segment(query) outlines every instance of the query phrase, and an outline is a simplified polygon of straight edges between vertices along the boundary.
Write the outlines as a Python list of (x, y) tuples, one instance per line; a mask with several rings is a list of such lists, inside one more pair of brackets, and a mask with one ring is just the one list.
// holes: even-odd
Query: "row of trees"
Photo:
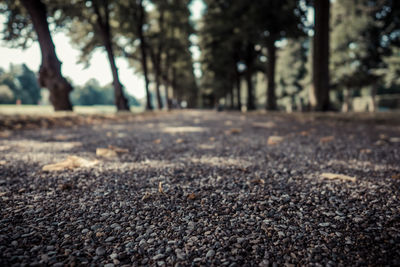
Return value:
[[(207, 93), (215, 100), (229, 96), (232, 106), (241, 107), (241, 81), (245, 80), (247, 91), (247, 109), (251, 110), (256, 108), (254, 89), (254, 78), (256, 73), (264, 73), (266, 77), (266, 108), (270, 110), (277, 109), (277, 96), (284, 96), (303, 101), (302, 105), (314, 110), (328, 110), (334, 108), (329, 98), (331, 89), (338, 89), (344, 99), (354, 91), (367, 86), (371, 87), (371, 93), (375, 94), (379, 86), (399, 86), (400, 67), (399, 63), (400, 27), (400, 2), (392, 0), (336, 0), (331, 3), (327, 0), (274, 0), (264, 1), (260, 0), (248, 1), (205, 0), (207, 7), (203, 20), (200, 34), (202, 54), (202, 68), (203, 72), (202, 87), (208, 89)], [(315, 13), (313, 21), (309, 21), (308, 14), (312, 9)], [(312, 33), (311, 42), (308, 33)]]
[[(38, 83), (35, 73), (24, 64), (20, 65), (15, 65), (11, 64), (8, 72), (0, 68), (0, 104), (15, 104), (15, 103), (36, 105), (42, 103), (48, 103), (48, 99), (45, 99), (48, 94), (42, 93), (43, 92)], [(98, 81), (94, 79), (91, 79), (82, 86), (74, 86), (74, 89), (69, 96), (72, 105), (114, 105), (113, 85), (101, 86)], [(139, 106), (141, 105), (136, 98), (127, 93), (126, 96), (129, 104), (133, 106)]]
[[(82, 51), (80, 61), (89, 65), (91, 55), (96, 48), (102, 47), (107, 54), (113, 78), (114, 100), (118, 110), (128, 110), (128, 102), (118, 75), (118, 68), (115, 61), (115, 56), (123, 56), (127, 58), (134, 70), (143, 74), (145, 78), (146, 90), (146, 109), (153, 109), (150, 90), (150, 81), (154, 81), (158, 107), (161, 108), (170, 103), (169, 99), (173, 97), (179, 101), (186, 100), (189, 106), (194, 106), (196, 101), (197, 88), (193, 71), (192, 58), (189, 49), (191, 45), (189, 37), (193, 30), (189, 17), (190, 13), (188, 9), (189, 0), (154, 1), (146, 0), (121, 0), (117, 1), (99, 0), (78, 0), (70, 2), (58, 0), (23, 0), (17, 1), (5, 0), (0, 5), (0, 12), (7, 17), (6, 25), (3, 35), (3, 39), (13, 46), (27, 47), (34, 40), (38, 40), (42, 56), (42, 61), (39, 72), (39, 85), (50, 90), (50, 101), (56, 110), (71, 110), (72, 106), (68, 96), (73, 89), (71, 85), (61, 74), (61, 63), (57, 57), (49, 26), (55, 26), (66, 31), (74, 45)], [(160, 91), (164, 87), (164, 94)]]

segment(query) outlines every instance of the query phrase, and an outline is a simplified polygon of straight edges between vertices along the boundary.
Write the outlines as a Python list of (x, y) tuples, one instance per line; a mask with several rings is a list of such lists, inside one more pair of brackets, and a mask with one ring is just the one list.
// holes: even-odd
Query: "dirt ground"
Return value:
[(218, 266), (343, 265), (400, 265), (400, 129), (399, 116), (352, 117), (348, 115), (294, 114), (290, 115), (183, 110), (167, 113), (137, 115), (103, 116), (0, 117), (0, 265), (103, 266), (141, 265), (174, 266)]

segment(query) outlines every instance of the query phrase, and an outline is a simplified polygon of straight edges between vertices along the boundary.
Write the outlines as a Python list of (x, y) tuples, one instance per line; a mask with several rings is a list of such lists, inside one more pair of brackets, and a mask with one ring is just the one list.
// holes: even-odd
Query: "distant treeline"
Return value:
[[(48, 104), (47, 94), (40, 87), (37, 80), (36, 74), (24, 64), (21, 65), (11, 65), (9, 71), (0, 68), (0, 104), (29, 104), (33, 105), (40, 104)], [(82, 86), (74, 86), (74, 90), (69, 96), (70, 100), (73, 105), (114, 105), (114, 96), (112, 88), (112, 84), (102, 87), (97, 80), (91, 79)], [(140, 102), (134, 97), (129, 94), (126, 94), (130, 105), (135, 106), (141, 106)]]

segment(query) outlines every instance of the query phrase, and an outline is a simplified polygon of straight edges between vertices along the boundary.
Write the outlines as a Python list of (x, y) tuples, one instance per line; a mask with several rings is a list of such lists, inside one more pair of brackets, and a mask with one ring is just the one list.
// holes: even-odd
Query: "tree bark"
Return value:
[(247, 102), (247, 110), (254, 110), (256, 109), (254, 101), (253, 87), (252, 78), (252, 72), (248, 69), (245, 76), (246, 78), (248, 95)]
[(100, 29), (104, 47), (106, 51), (112, 73), (113, 79), (113, 83), (115, 99), (114, 101), (118, 111), (123, 111), (130, 110), (126, 99), (123, 93), (123, 87), (119, 79), (118, 69), (115, 62), (115, 57), (113, 52), (113, 48), (111, 39), (111, 32), (109, 22), (109, 13), (107, 5), (109, 4), (105, 0), (104, 7), (106, 9), (104, 18), (102, 16), (99, 7), (95, 1), (92, 2), (95, 13), (96, 13), (97, 17), (97, 25)]
[(170, 56), (167, 50), (167, 53), (165, 63), (164, 73), (163, 78), (165, 82), (165, 92), (166, 106), (168, 110), (171, 110), (172, 106), (170, 98), (172, 97), (169, 94), (170, 81), (169, 77), (170, 69)]
[(238, 72), (236, 75), (236, 83), (237, 99), (237, 109), (240, 111), (242, 109), (241, 96), (241, 80), (240, 75)]
[(330, 0), (318, 0), (314, 2), (315, 16), (314, 20), (315, 22), (313, 44), (313, 51), (312, 84), (310, 90), (310, 102), (312, 110), (321, 111), (329, 110), (330, 106), (329, 99), (329, 24), (330, 4)]
[(234, 86), (233, 82), (231, 82), (230, 91), (230, 109), (232, 109), (233, 111), (234, 107)]
[(27, 10), (32, 20), (33, 25), (38, 37), (38, 39), (41, 51), (42, 60), (39, 72), (39, 85), (46, 88), (50, 91), (50, 101), (56, 111), (65, 110), (72, 110), (72, 106), (69, 99), (69, 94), (73, 89), (69, 82), (62, 76), (61, 69), (61, 64), (56, 54), (54, 44), (52, 40), (47, 21), (46, 7), (41, 0), (22, 0), (22, 4)]
[(254, 96), (254, 92), (252, 79), (253, 71), (253, 61), (254, 45), (250, 43), (247, 45), (246, 62), (246, 67), (247, 67), (245, 76), (247, 84), (248, 97), (247, 100), (247, 110), (254, 110), (256, 109), (255, 105)]
[(276, 57), (276, 53), (275, 40), (269, 40), (267, 43), (268, 58), (267, 75), (267, 102), (266, 109), (269, 110), (276, 110), (277, 108), (275, 92), (275, 75)]
[(145, 38), (143, 33), (144, 15), (145, 13), (143, 5), (143, 0), (140, 0), (139, 3), (140, 12), (139, 13), (139, 21), (137, 27), (140, 42), (141, 58), (141, 65), (142, 65), (145, 82), (146, 102), (146, 109), (149, 110), (153, 110), (153, 108), (151, 100), (151, 96), (149, 88), (148, 68), (147, 63), (147, 46)]

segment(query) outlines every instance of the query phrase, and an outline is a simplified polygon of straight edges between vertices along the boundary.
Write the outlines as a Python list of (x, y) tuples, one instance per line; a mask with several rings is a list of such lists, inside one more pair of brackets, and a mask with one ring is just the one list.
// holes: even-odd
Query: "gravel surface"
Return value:
[[(0, 133), (0, 265), (100, 266), (141, 265), (164, 266), (195, 266), (206, 265), (223, 266), (340, 265), (344, 266), (369, 265), (400, 265), (400, 125), (352, 122), (329, 119), (273, 114), (251, 114), (205, 111), (180, 111), (165, 115), (145, 117), (138, 116), (128, 122), (105, 122), (101, 124), (77, 126), (70, 128), (20, 130)], [(63, 161), (72, 154), (97, 164), (86, 167), (56, 171), (42, 171), (43, 166)], [(104, 157), (96, 156), (96, 148), (106, 148), (110, 145), (121, 149), (116, 156)], [(337, 174), (339, 179), (326, 179), (323, 173)]]

